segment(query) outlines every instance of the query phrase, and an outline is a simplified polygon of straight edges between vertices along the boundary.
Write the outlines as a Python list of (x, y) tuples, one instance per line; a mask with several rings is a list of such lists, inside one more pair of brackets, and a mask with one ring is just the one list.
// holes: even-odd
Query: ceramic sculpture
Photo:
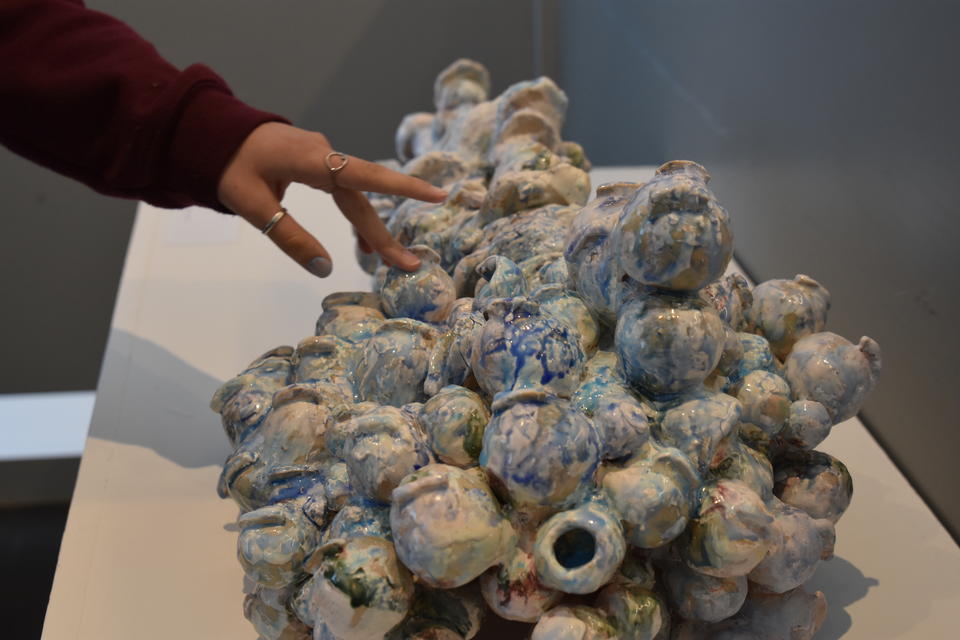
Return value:
[(434, 112), (408, 115), (397, 132), (397, 152), (404, 170), (450, 191), (446, 203), (429, 204), (369, 194), (388, 227), (423, 259), (421, 269), (409, 274), (363, 259), (377, 284), (374, 293), (348, 292), (327, 296), (313, 337), (269, 351), (218, 390), (212, 402), (235, 449), (223, 468), (219, 492), (240, 506), (238, 556), (247, 577), (245, 613), (263, 640), (470, 639), (488, 614), (529, 624), (527, 636), (536, 640), (711, 638), (811, 638), (825, 617), (825, 598), (801, 586), (832, 553), (836, 523), (851, 500), (852, 480), (843, 463), (815, 449), (834, 425), (854, 415), (880, 373), (879, 345), (866, 336), (855, 343), (827, 331), (828, 290), (807, 275), (750, 286), (740, 275), (723, 276), (733, 251), (730, 219), (709, 188), (707, 170), (693, 162), (669, 161), (649, 182), (602, 185), (589, 203), (588, 163), (580, 146), (560, 139), (567, 98), (549, 79), (520, 83), (489, 100), (489, 75), (479, 63), (460, 59), (437, 76)]

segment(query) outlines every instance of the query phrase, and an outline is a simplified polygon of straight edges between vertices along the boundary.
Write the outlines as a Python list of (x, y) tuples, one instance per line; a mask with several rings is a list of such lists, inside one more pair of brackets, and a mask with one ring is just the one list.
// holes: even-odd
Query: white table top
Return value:
[[(207, 406), (215, 389), (263, 351), (311, 335), (324, 295), (339, 290), (369, 290), (370, 278), (355, 265), (350, 229), (326, 195), (293, 185), (284, 201), (289, 210), (324, 243), (334, 258), (334, 276), (322, 281), (303, 271), (242, 220), (199, 209), (180, 214), (140, 205), (126, 260), (90, 428), (62, 546), (43, 634), (44, 640), (256, 640), (256, 634), (242, 615), (242, 571), (235, 558), (235, 506), (215, 495), (219, 466), (231, 451), (217, 417)], [(878, 639), (954, 638), (956, 613), (960, 608), (960, 550), (857, 419), (837, 426), (822, 448), (847, 464), (855, 482), (854, 502), (839, 524), (835, 559), (823, 563), (808, 587), (824, 591), (831, 610), (818, 638)], [(643, 180), (651, 174), (647, 167), (595, 170), (594, 184), (622, 179)]]

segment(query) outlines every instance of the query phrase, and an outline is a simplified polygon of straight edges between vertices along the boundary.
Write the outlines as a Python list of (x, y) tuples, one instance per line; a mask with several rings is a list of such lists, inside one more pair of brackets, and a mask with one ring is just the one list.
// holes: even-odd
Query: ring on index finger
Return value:
[(331, 174), (331, 179), (334, 184), (336, 184), (336, 174), (348, 165), (349, 158), (346, 154), (336, 151), (332, 151), (325, 156), (325, 163)]

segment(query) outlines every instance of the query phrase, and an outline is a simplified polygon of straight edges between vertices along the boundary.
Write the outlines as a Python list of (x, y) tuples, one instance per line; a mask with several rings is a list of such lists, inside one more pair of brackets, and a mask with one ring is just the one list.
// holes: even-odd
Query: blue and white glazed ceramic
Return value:
[(528, 291), (526, 279), (521, 270), (511, 259), (498, 254), (488, 257), (475, 268), (481, 279), (477, 282), (474, 300), (474, 310), (484, 311), (492, 300), (527, 296)]
[(670, 397), (692, 389), (703, 383), (719, 363), (725, 340), (722, 322), (714, 309), (697, 297), (683, 296), (660, 296), (650, 291), (638, 296), (620, 310), (615, 335), (616, 350), (628, 382), (636, 389), (656, 397)]
[(294, 348), (285, 346), (271, 350), (253, 362), (245, 371), (228, 381), (217, 390), (210, 404), (212, 410), (220, 414), (223, 426), (232, 444), (236, 446), (258, 427), (271, 409), (274, 393), (290, 383), (293, 373), (291, 359)]
[(592, 355), (597, 349), (600, 331), (600, 327), (590, 310), (582, 300), (567, 289), (564, 284), (554, 283), (540, 286), (530, 293), (530, 298), (538, 302), (540, 306), (541, 313), (558, 319), (563, 323), (578, 337), (581, 350), (587, 356)]
[(390, 522), (398, 555), (406, 566), (422, 581), (430, 586), (442, 588), (459, 587), (475, 579), (490, 567), (502, 562), (516, 545), (516, 535), (509, 521), (501, 513), (500, 506), (479, 469), (465, 470), (448, 465), (434, 464), (407, 476), (394, 491), (391, 502)]
[(480, 395), (466, 388), (450, 385), (442, 389), (423, 404), (418, 417), (418, 421), (426, 436), (428, 443), (439, 460), (445, 463), (466, 468), (476, 465), (482, 448), (483, 435), (490, 418), (490, 411)]
[(247, 437), (225, 463), (219, 480), (219, 491), (222, 497), (230, 496), (245, 510), (252, 510), (276, 501), (299, 496), (322, 479), (327, 458), (324, 443), (324, 435), (330, 414), (351, 399), (334, 386), (322, 384), (293, 384), (278, 391), (271, 400), (271, 411), (257, 430)]
[(671, 602), (675, 604), (677, 612), (683, 619), (711, 623), (726, 619), (737, 613), (743, 605), (748, 593), (748, 582), (746, 576), (740, 576), (727, 578), (715, 577), (695, 571), (684, 564), (679, 562), (668, 564), (663, 571), (663, 581)]
[(495, 490), (502, 492), (504, 499), (521, 510), (537, 515), (550, 512), (574, 503), (584, 496), (593, 483), (593, 476), (599, 464), (601, 451), (599, 437), (592, 423), (587, 417), (571, 408), (568, 402), (542, 389), (524, 389), (498, 395), (493, 404), (493, 416), (484, 434), (480, 463), (490, 477)]
[(264, 640), (308, 640), (312, 638), (311, 625), (306, 624), (297, 617), (287, 604), (293, 597), (291, 589), (273, 589), (257, 586), (252, 592), (248, 592), (244, 600), (243, 611), (245, 617)]
[(782, 502), (803, 510), (814, 519), (826, 519), (833, 523), (837, 522), (849, 506), (853, 492), (853, 483), (850, 473), (844, 464), (828, 454), (817, 451), (803, 451), (794, 449), (787, 452), (777, 459), (774, 479), (776, 483), (774, 489), (775, 494)]
[(387, 267), (374, 253), (362, 260), (378, 292), (340, 292), (325, 297), (314, 335), (263, 354), (215, 392), (210, 406), (220, 415), (233, 451), (224, 464), (217, 490), (239, 505), (237, 553), (246, 575), (244, 613), (263, 640), (472, 640), (487, 614), (527, 624), (532, 640), (810, 639), (824, 621), (825, 597), (802, 586), (833, 551), (836, 523), (850, 504), (853, 480), (843, 463), (816, 449), (835, 424), (854, 415), (879, 377), (880, 348), (870, 337), (854, 343), (826, 330), (829, 293), (809, 276), (770, 280), (753, 288), (742, 275), (724, 275), (732, 250), (731, 220), (710, 189), (706, 169), (690, 161), (667, 162), (650, 181), (603, 184), (589, 202), (589, 161), (578, 144), (561, 139), (567, 97), (546, 77), (513, 85), (497, 98), (489, 96), (490, 76), (481, 64), (463, 59), (441, 72), (434, 87), (435, 112), (406, 116), (396, 132), (397, 159), (381, 163), (447, 190), (445, 203), (426, 203), (392, 195), (366, 194), (380, 221), (424, 262), (414, 273)]
[(692, 162), (677, 161), (664, 164), (658, 169), (656, 176), (630, 196), (611, 235), (623, 271), (641, 284), (676, 291), (697, 291), (722, 276), (732, 256), (732, 234), (727, 213), (719, 204), (707, 184), (710, 176), (702, 166)]
[(710, 467), (715, 455), (723, 442), (737, 429), (743, 416), (742, 406), (739, 401), (725, 394), (705, 392), (668, 409), (663, 413), (658, 432), (660, 442), (681, 450), (695, 466), (701, 475)]
[(772, 525), (772, 543), (767, 553), (758, 565), (751, 570), (747, 577), (752, 583), (774, 593), (784, 593), (799, 587), (812, 576), (821, 560), (832, 558), (835, 539), (835, 530), (832, 522), (824, 519), (816, 520), (803, 511), (774, 499), (769, 503), (772, 507), (771, 512), (775, 515)]
[(319, 548), (312, 561), (316, 567), (313, 574), (317, 584), (313, 589), (308, 607), (314, 612), (315, 620), (322, 621), (333, 636), (339, 640), (359, 640), (376, 637), (382, 637), (405, 618), (414, 597), (414, 584), (410, 573), (398, 560), (394, 545), (385, 539), (376, 537), (356, 537), (349, 539), (334, 539)]
[(747, 309), (746, 316), (750, 329), (767, 338), (775, 355), (782, 360), (786, 357), (797, 340), (807, 335), (823, 331), (827, 322), (827, 315), (830, 305), (830, 293), (810, 276), (798, 275), (791, 280), (770, 280), (757, 285), (752, 292), (752, 303)]
[(863, 401), (878, 379), (881, 362), (879, 345), (869, 337), (862, 337), (858, 344), (854, 345), (844, 338), (830, 332), (814, 333), (798, 341), (785, 362), (786, 376), (794, 399), (816, 401), (823, 405), (836, 424), (854, 416), (859, 409)]
[(625, 467), (608, 472), (603, 478), (602, 485), (626, 526), (626, 534), (631, 544), (642, 549), (654, 549), (667, 544), (682, 534), (690, 519), (699, 479), (694, 466), (682, 452), (674, 448), (653, 445)]
[(483, 314), (478, 311), (473, 311), (474, 302), (472, 298), (460, 298), (455, 304), (448, 319), (447, 329), (436, 341), (429, 355), (428, 369), (423, 386), (425, 394), (429, 396), (434, 395), (447, 385), (464, 385), (472, 376), (471, 363), (474, 346), (485, 321)]
[(555, 514), (540, 526), (534, 546), (534, 555), (538, 578), (544, 585), (566, 593), (583, 594), (594, 592), (611, 580), (624, 558), (626, 547), (620, 518), (602, 496), (586, 501), (576, 508)]
[(396, 406), (420, 400), (423, 396), (422, 385), (427, 373), (430, 354), (438, 337), (437, 329), (426, 323), (405, 318), (386, 320), (365, 343), (357, 380), (357, 389), (359, 397), (365, 400)]
[(578, 385), (580, 371), (585, 359), (578, 335), (566, 324), (541, 312), (540, 305), (530, 299), (520, 297), (494, 300), (487, 305), (486, 312), (487, 319), (477, 337), (473, 348), (471, 364), (473, 372), (481, 388), (491, 396), (502, 391), (542, 388), (563, 397), (569, 397)]
[(531, 623), (537, 622), (544, 613), (558, 603), (563, 597), (563, 592), (545, 586), (539, 579), (532, 550), (533, 544), (532, 539), (525, 543), (520, 542), (509, 557), (497, 567), (493, 567), (480, 578), (481, 593), (488, 607), (500, 617), (509, 620)]
[(422, 260), (420, 268), (413, 272), (407, 272), (395, 267), (390, 269), (380, 290), (381, 303), (386, 314), (391, 318), (410, 318), (424, 322), (439, 323), (445, 320), (457, 298), (453, 281), (440, 265), (440, 256), (432, 249), (423, 245), (418, 245), (408, 249)]
[(583, 207), (573, 221), (564, 252), (570, 285), (604, 323), (615, 326), (618, 311), (630, 289), (629, 284), (624, 282), (625, 273), (621, 270), (613, 244), (609, 239), (629, 198), (641, 187), (640, 183), (625, 182), (602, 185), (597, 188), (596, 198)]
[(616, 354), (599, 350), (586, 364), (581, 384), (571, 398), (571, 405), (592, 420), (601, 440), (603, 448), (602, 457), (608, 461), (626, 457), (641, 449), (650, 439), (650, 424), (656, 409), (632, 393), (628, 388), (622, 375)]
[(746, 330), (747, 326), (746, 314), (753, 304), (753, 292), (748, 282), (742, 275), (734, 273), (727, 276), (708, 285), (701, 290), (701, 295), (715, 307), (722, 320), (733, 330), (737, 332)]
[(362, 353), (357, 345), (332, 335), (321, 335), (306, 338), (299, 343), (292, 359), (294, 366), (294, 380), (298, 383), (308, 383), (332, 385), (347, 399), (353, 399), (355, 395), (355, 387), (354, 374)]
[(680, 550), (687, 564), (695, 571), (719, 578), (732, 578), (747, 575), (762, 561), (772, 546), (777, 543), (780, 531), (774, 528), (774, 516), (756, 492), (742, 482), (735, 480), (722, 480), (705, 485), (700, 491), (699, 502), (690, 528), (682, 542)]
[(389, 503), (391, 493), (403, 478), (412, 472), (434, 462), (434, 456), (418, 424), (407, 413), (393, 406), (376, 406), (371, 403), (366, 410), (360, 409), (358, 414), (333, 426), (327, 434), (326, 441), (332, 452), (346, 462), (353, 488), (367, 498), (384, 503)]
[(316, 335), (332, 335), (352, 343), (359, 343), (369, 338), (386, 319), (380, 309), (380, 300), (378, 295), (370, 292), (342, 292), (329, 295), (322, 301), (323, 311), (316, 324)]
[(266, 506), (241, 516), (238, 521), (240, 532), (238, 539), (237, 556), (247, 575), (258, 584), (272, 588), (291, 586), (304, 571), (305, 563), (320, 543), (320, 532), (314, 524), (303, 512), (303, 500), (292, 500), (282, 503)]

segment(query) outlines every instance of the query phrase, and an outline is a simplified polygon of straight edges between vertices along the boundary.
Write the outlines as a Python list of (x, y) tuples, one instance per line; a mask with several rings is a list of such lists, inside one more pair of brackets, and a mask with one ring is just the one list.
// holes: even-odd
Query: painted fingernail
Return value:
[(324, 278), (328, 277), (332, 271), (332, 262), (327, 257), (316, 257), (307, 264), (307, 269), (317, 277)]

